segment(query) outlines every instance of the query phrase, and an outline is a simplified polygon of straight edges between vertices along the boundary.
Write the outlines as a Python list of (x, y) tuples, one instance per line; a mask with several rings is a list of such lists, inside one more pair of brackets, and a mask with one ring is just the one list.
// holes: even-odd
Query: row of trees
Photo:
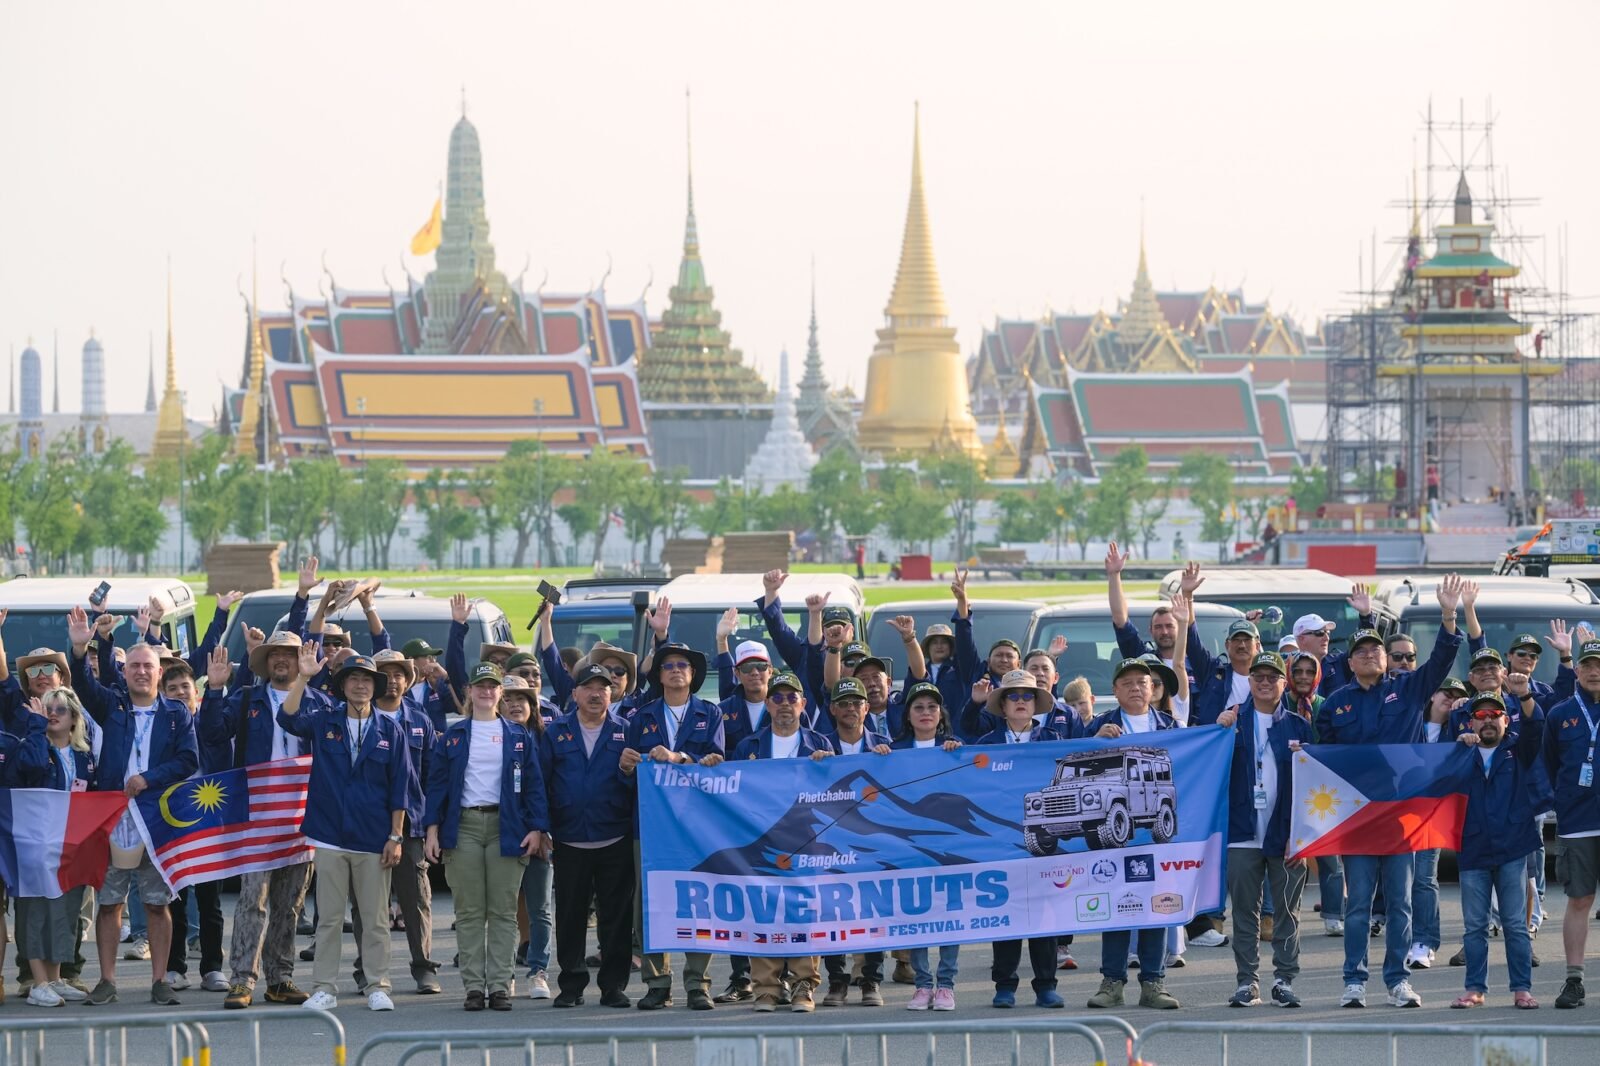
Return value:
[(174, 464), (154, 464), (141, 470), (136, 454), (124, 441), (115, 441), (99, 456), (81, 453), (67, 437), (53, 442), (43, 455), (24, 461), (16, 449), (0, 452), (0, 468), (13, 472), (9, 478), (0, 480), (0, 543), (7, 558), (17, 558), (19, 529), (26, 529), (32, 566), (53, 570), (93, 570), (97, 556), (108, 555), (112, 565), (132, 569), (145, 568), (169, 525), (160, 503), (178, 489), (178, 472)]

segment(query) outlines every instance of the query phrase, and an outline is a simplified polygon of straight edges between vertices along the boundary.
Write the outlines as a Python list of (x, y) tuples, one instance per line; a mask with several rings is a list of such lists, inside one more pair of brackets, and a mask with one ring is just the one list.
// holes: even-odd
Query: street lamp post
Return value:
[(356, 399), (356, 405), (361, 427), (360, 460), (364, 471), (366, 458), (366, 449), (367, 427), (365, 415), (366, 411), (366, 399), (363, 395)]

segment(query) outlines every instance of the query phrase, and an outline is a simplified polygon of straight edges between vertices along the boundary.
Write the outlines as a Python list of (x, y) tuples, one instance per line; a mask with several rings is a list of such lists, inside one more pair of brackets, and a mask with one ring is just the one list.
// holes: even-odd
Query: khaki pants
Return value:
[[(312, 979), (314, 990), (337, 994), (337, 979), (341, 960), (344, 915), (352, 898), (366, 915), (388, 916), (391, 869), (382, 866), (380, 854), (343, 851), (318, 847), (314, 856), (318, 918)], [(390, 930), (387, 920), (370, 921), (363, 930), (360, 945), (368, 991), (390, 991)]]
[(456, 847), (442, 853), (454, 901), (461, 974), (465, 991), (508, 992), (513, 974), (515, 948), (517, 943), (516, 902), (527, 858), (501, 855), (498, 811), (462, 810)]
[(819, 957), (815, 956), (781, 958), (752, 956), (751, 961), (751, 970), (755, 996), (758, 1001), (763, 997), (777, 998), (779, 994), (781, 977), (786, 964), (794, 977), (796, 991), (802, 984), (813, 991), (820, 982)]
[[(647, 988), (671, 988), (672, 978), (670, 955), (663, 953), (641, 954), (641, 976)], [(684, 964), (684, 987), (686, 992), (698, 988), (709, 992), (710, 982), (708, 971), (711, 957), (708, 953), (686, 952)], [(642, 943), (643, 930), (642, 897), (642, 872), (636, 875), (634, 906), (634, 932), (636, 945)], [(640, 846), (636, 840), (634, 845), (635, 871), (641, 871)]]

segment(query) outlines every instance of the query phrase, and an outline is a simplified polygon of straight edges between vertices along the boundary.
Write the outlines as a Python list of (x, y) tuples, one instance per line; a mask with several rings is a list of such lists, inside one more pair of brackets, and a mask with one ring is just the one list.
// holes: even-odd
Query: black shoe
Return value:
[(479, 990), (472, 990), (467, 992), (464, 1004), (464, 1010), (472, 1012), (476, 1012), (484, 1010), (486, 1005), (484, 993)]
[(315, 947), (314, 944), (298, 951), (300, 960), (309, 962), (314, 961), (315, 955)]
[(508, 992), (504, 990), (490, 992), (488, 1004), (490, 1009), (497, 1011), (512, 1011), (512, 1004)]
[(1585, 990), (1583, 981), (1581, 977), (1569, 976), (1566, 981), (1554, 1004), (1557, 1009), (1572, 1009), (1582, 1006), (1585, 1001)]
[(626, 1008), (632, 1005), (631, 999), (621, 990), (615, 989), (602, 992), (600, 1002), (602, 1006), (613, 1008)]
[(669, 988), (658, 988), (650, 988), (636, 1004), (638, 1009), (648, 1011), (659, 1010), (673, 1005), (673, 999)]
[(353, 923), (349, 920), (345, 920), (343, 923), (343, 933), (353, 933)]
[(296, 933), (301, 936), (313, 936), (315, 932), (315, 925), (308, 916), (302, 914), (297, 922)]
[(585, 958), (585, 965), (591, 970), (598, 970), (601, 964), (601, 958), (598, 954), (590, 955)]
[(687, 997), (687, 1003), (688, 1009), (700, 1011), (713, 1010), (715, 1005), (709, 993), (702, 989), (695, 989), (688, 992)]
[(754, 996), (752, 984), (748, 981), (730, 980), (726, 990), (715, 997), (714, 1002), (724, 1004), (750, 1001)]
[(553, 999), (553, 1007), (560, 1008), (574, 1008), (584, 1005), (585, 1001), (583, 994), (562, 991)]
[(787, 1006), (792, 1005), (793, 989), (788, 981), (780, 981), (779, 992), (778, 991), (777, 1001), (780, 1006)]
[(522, 966), (526, 965), (526, 956), (530, 945), (528, 941), (521, 941), (514, 955), (514, 962), (516, 966)]

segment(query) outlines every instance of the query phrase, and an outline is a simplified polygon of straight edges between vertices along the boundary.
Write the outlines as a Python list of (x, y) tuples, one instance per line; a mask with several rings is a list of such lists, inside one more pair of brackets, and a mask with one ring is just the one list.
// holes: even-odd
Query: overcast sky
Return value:
[[(238, 279), (248, 288), (252, 235), (259, 237), (263, 306), (285, 306), (279, 265), (299, 293), (315, 293), (323, 256), (342, 288), (383, 288), (435, 198), (463, 88), (483, 144), (491, 232), (503, 270), (555, 291), (581, 291), (605, 273), (613, 300), (633, 301), (654, 274), (648, 307), (659, 315), (681, 253), (684, 205), (684, 87), (693, 88), (696, 196), (703, 253), (725, 324), (748, 358), (772, 377), (785, 344), (797, 366), (805, 347), (809, 262), (815, 256), (822, 345), (830, 375), (859, 389), (893, 278), (908, 189), (913, 101), (921, 100), (924, 161), (936, 252), (953, 321), (968, 352), (995, 317), (1113, 307), (1135, 274), (1142, 198), (1151, 271), (1158, 288), (1238, 285), (1309, 321), (1349, 304), (1363, 249), (1403, 233), (1412, 160), (1427, 151), (1418, 126), (1432, 98), (1436, 117), (1481, 119), (1491, 97), (1497, 123), (1492, 150), (1513, 195), (1540, 201), (1514, 210), (1512, 223), (1537, 242), (1524, 254), (1555, 283), (1557, 231), (1571, 235), (1569, 291), (1600, 311), (1600, 219), (1591, 49), (1600, 37), (1600, 7), (1592, 3), (944, 3), (613, 3), (119, 2), (9, 1), (0, 6), (0, 342), (21, 349), (31, 334), (49, 368), (51, 330), (61, 333), (63, 409), (79, 408), (79, 351), (92, 325), (107, 347), (111, 409), (136, 409), (144, 399), (148, 334), (162, 350), (164, 260), (174, 260), (178, 370), (194, 414), (208, 418), (223, 378), (236, 379), (244, 333)], [(1459, 138), (1444, 132), (1435, 158), (1454, 159)], [(419, 279), (432, 262), (406, 258)]]

